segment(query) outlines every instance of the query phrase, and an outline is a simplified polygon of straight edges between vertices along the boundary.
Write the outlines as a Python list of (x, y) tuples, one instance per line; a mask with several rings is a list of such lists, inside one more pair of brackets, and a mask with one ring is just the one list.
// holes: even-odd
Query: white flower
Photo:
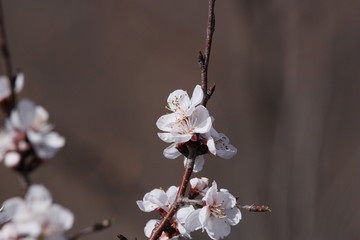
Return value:
[(21, 236), (26, 236), (26, 240), (46, 239), (57, 240), (64, 239), (63, 233), (71, 228), (73, 224), (74, 218), (73, 214), (68, 210), (56, 204), (53, 204), (51, 196), (47, 189), (41, 185), (32, 185), (29, 189), (24, 200), (20, 198), (13, 198), (4, 202), (4, 210), (0, 214), (0, 219), (4, 217), (10, 220), (3, 227), (1, 231), (5, 239), (16, 239)]
[[(0, 77), (0, 102), (7, 98), (11, 95), (10, 82), (10, 81), (7, 76), (3, 76), (5, 75), (1, 76)], [(24, 74), (20, 73), (18, 73), (15, 80), (15, 93), (17, 93), (21, 91), (23, 87), (24, 83)]]
[(211, 122), (211, 118), (207, 109), (203, 106), (199, 105), (203, 99), (203, 92), (200, 86), (197, 85), (194, 90), (192, 98), (190, 99), (187, 93), (182, 90), (176, 90), (170, 94), (167, 100), (168, 104), (167, 108), (173, 113), (165, 114), (159, 118), (156, 124), (159, 129), (166, 133), (158, 133), (158, 136), (164, 141), (170, 143), (175, 143), (165, 149), (164, 154), (166, 158), (175, 158), (181, 155), (176, 148), (176, 144), (186, 142), (195, 137), (195, 134), (204, 134), (210, 131), (212, 123)]
[(56, 132), (52, 131), (53, 127), (48, 122), (49, 115), (43, 107), (35, 105), (31, 100), (25, 99), (20, 101), (12, 112), (9, 118), (6, 122), (6, 126), (4, 130), (0, 135), (0, 158), (5, 160), (5, 165), (9, 167), (13, 167), (17, 165), (22, 157), (18, 154), (26, 150), (30, 147), (26, 139), (30, 142), (39, 158), (46, 160), (53, 157), (60, 148), (64, 146), (66, 140)]
[(148, 193), (146, 193), (142, 201), (140, 200), (136, 202), (138, 206), (141, 210), (145, 212), (149, 212), (161, 209), (167, 212), (168, 211), (175, 200), (177, 192), (178, 192), (178, 187), (172, 186), (165, 192), (164, 190), (159, 189), (155, 189), (151, 191)]
[(200, 105), (195, 108), (189, 116), (183, 116), (175, 113), (171, 114), (164, 115), (157, 120), (157, 125), (159, 129), (166, 133), (158, 133), (158, 137), (165, 142), (172, 143), (183, 143), (188, 141), (197, 133), (204, 134), (210, 131), (212, 125), (210, 116), (208, 110), (204, 106)]
[(175, 113), (175, 114), (179, 114), (185, 116), (190, 116), (195, 109), (195, 107), (201, 103), (203, 99), (203, 92), (200, 86), (201, 85), (196, 85), (193, 92), (191, 100), (189, 97), (186, 91), (182, 90), (176, 90), (170, 94), (167, 100), (168, 105), (165, 107), (169, 110)]
[[(180, 208), (175, 215), (170, 221), (170, 228), (165, 231), (163, 231), (159, 238), (160, 240), (164, 240), (177, 239), (181, 236), (182, 237), (190, 238), (190, 234), (184, 226), (186, 220), (191, 213), (195, 210), (193, 206), (188, 206)], [(157, 219), (152, 219), (147, 222), (147, 223), (144, 229), (145, 236), (149, 238), (150, 238), (154, 228), (162, 221)]]
[(228, 190), (224, 189), (217, 190), (217, 185), (215, 180), (212, 185), (209, 189), (204, 197), (203, 196), (204, 207), (196, 210), (190, 214), (186, 220), (185, 227), (190, 232), (199, 229), (206, 230), (206, 231), (210, 238), (216, 240), (221, 239), (229, 235), (231, 230), (230, 227), (238, 224), (241, 219), (241, 214), (240, 210), (236, 206), (236, 201), (235, 197), (228, 192)]

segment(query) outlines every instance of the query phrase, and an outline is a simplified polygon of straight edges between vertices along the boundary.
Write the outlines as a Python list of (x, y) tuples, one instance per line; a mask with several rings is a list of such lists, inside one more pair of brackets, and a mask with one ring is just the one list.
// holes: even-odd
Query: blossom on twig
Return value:
[(32, 185), (29, 189), (24, 199), (16, 197), (17, 198), (12, 198), (4, 202), (4, 210), (0, 214), (0, 219), (5, 218), (9, 220), (7, 221), (0, 231), (0, 239), (16, 239), (23, 238), (29, 240), (45, 239), (48, 240), (61, 240), (66, 239), (63, 235), (65, 231), (69, 230), (72, 226), (74, 221), (74, 216), (69, 210), (58, 205), (52, 203), (52, 199), (48, 190), (43, 185)]
[(236, 198), (225, 189), (221, 189), (218, 191), (216, 182), (214, 181), (212, 185), (208, 190), (202, 200), (204, 202), (204, 206), (201, 208), (196, 210), (189, 215), (185, 223), (185, 227), (189, 232), (200, 229), (205, 230), (211, 239), (217, 240), (225, 237), (229, 235), (231, 230), (230, 227), (238, 224), (241, 219), (241, 214), (240, 210), (236, 206)]
[(48, 123), (49, 113), (42, 107), (34, 104), (31, 100), (23, 99), (18, 103), (16, 107), (11, 113), (10, 117), (6, 120), (5, 129), (0, 134), (0, 161), (4, 160), (5, 165), (9, 167), (15, 167), (20, 163), (21, 155), (32, 147), (34, 148), (37, 157), (43, 160), (46, 160), (52, 158), (60, 148), (64, 146), (66, 140), (56, 132), (52, 131), (53, 126)]

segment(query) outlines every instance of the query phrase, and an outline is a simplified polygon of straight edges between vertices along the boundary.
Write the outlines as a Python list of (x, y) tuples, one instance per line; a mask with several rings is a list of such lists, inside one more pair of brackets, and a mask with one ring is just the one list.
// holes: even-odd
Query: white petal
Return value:
[(186, 91), (180, 90), (176, 90), (170, 94), (167, 100), (168, 106), (172, 111), (180, 113), (186, 113), (186, 112), (190, 106), (190, 99)]
[(176, 217), (180, 223), (185, 223), (188, 217), (191, 213), (195, 211), (195, 208), (194, 207), (190, 205), (190, 206), (183, 207), (178, 210), (176, 214)]
[(182, 154), (177, 150), (175, 142), (174, 144), (171, 144), (171, 145), (164, 149), (163, 153), (166, 158), (170, 159), (174, 159), (180, 156)]
[(35, 121), (42, 123), (47, 122), (49, 118), (49, 115), (45, 108), (44, 108), (41, 106), (36, 106), (35, 112), (36, 116)]
[(203, 96), (203, 91), (200, 85), (196, 85), (196, 87), (194, 89), (191, 100), (191, 105), (195, 107), (196, 106), (200, 104), (202, 102), (203, 98), (204, 94)]
[(221, 189), (220, 192), (217, 193), (217, 204), (221, 204), (224, 209), (229, 209), (233, 208), (236, 204), (236, 198), (226, 190), (225, 189)]
[(10, 152), (5, 155), (5, 157), (4, 162), (5, 166), (10, 168), (14, 167), (18, 165), (21, 159), (21, 157), (19, 153), (15, 152)]
[(165, 131), (171, 131), (172, 129), (172, 125), (177, 121), (177, 117), (178, 115), (174, 113), (169, 113), (171, 114), (167, 114), (163, 115), (157, 120), (156, 125), (160, 130)]
[(199, 214), (201, 209), (198, 209), (190, 213), (185, 222), (185, 227), (188, 232), (191, 232), (199, 229), (203, 227), (202, 226), (199, 220)]
[(31, 221), (18, 221), (15, 226), (16, 230), (18, 235), (25, 235), (29, 238), (24, 238), (29, 240), (35, 238), (34, 240), (38, 238), (38, 237), (41, 233), (42, 229), (41, 223), (39, 221), (33, 220), (29, 220)]
[(204, 159), (203, 155), (199, 155), (201, 156), (196, 157), (194, 165), (194, 169), (193, 170), (195, 173), (200, 172), (203, 168), (205, 160)]
[(17, 105), (17, 110), (19, 115), (19, 119), (21, 124), (21, 128), (22, 130), (26, 130), (30, 128), (30, 127), (33, 123), (35, 119), (35, 117), (36, 111), (35, 113), (36, 106), (32, 101), (27, 99), (22, 99)]
[(5, 76), (0, 76), (0, 101), (10, 96), (11, 92), (10, 90), (9, 79)]
[(225, 146), (223, 147), (225, 148), (216, 149), (216, 155), (220, 157), (225, 159), (229, 159), (233, 157), (237, 152), (237, 150), (233, 145), (229, 144)]
[(209, 137), (207, 141), (207, 145), (209, 152), (213, 154), (214, 155), (218, 154), (217, 153), (217, 148), (216, 150), (214, 139), (211, 137)]
[(166, 203), (168, 200), (168, 198), (166, 194), (163, 190), (157, 189), (155, 189), (153, 190), (144, 196), (144, 203), (148, 202), (147, 201), (151, 203), (152, 204), (147, 206), (150, 207), (146, 210), (148, 211), (152, 211), (159, 207), (166, 209)]
[(159, 138), (163, 141), (169, 143), (175, 142), (176, 138), (174, 134), (170, 133), (158, 133)]
[(58, 149), (59, 148), (63, 147), (65, 144), (65, 138), (60, 135), (56, 132), (50, 132), (44, 136), (44, 144), (49, 147)]
[(153, 230), (160, 221), (159, 220), (151, 219), (153, 220), (149, 220), (146, 225), (144, 229), (145, 236), (149, 238), (150, 238), (151, 235)]
[(212, 123), (211, 118), (208, 111), (204, 106), (200, 105), (201, 106), (197, 106), (193, 113), (190, 117), (190, 121), (193, 125), (193, 132), (198, 133), (205, 133), (209, 132), (212, 126)]
[(47, 228), (57, 233), (61, 233), (68, 230), (73, 226), (74, 220), (74, 216), (72, 212), (67, 209), (62, 207), (62, 206), (55, 204), (47, 211), (48, 217), (48, 223)]
[(226, 219), (222, 218), (220, 218), (212, 217), (207, 223), (205, 227), (205, 229), (211, 239), (216, 240), (221, 239), (229, 235), (231, 230), (231, 229), (230, 225), (226, 222)]
[(178, 191), (178, 187), (172, 186), (166, 191), (166, 194), (168, 198), (168, 201), (171, 205), (174, 202)]
[(204, 228), (210, 219), (211, 215), (210, 211), (209, 206), (204, 206), (204, 207), (200, 209), (199, 216), (199, 220), (203, 228), (204, 230)]
[(200, 178), (202, 179), (198, 178), (194, 178), (190, 180), (190, 184), (192, 189), (197, 189), (195, 190), (201, 191), (208, 187), (209, 183), (209, 179), (205, 177)]
[(23, 89), (24, 83), (24, 74), (22, 73), (17, 73), (15, 83), (15, 92), (18, 93)]
[(12, 219), (20, 210), (25, 208), (25, 204), (23, 200), (24, 199), (18, 198), (20, 197), (16, 197), (6, 200), (3, 204), (3, 208), (1, 212), (0, 213), (0, 218), (2, 222), (7, 221), (10, 219)]
[(40, 212), (47, 211), (47, 209), (51, 206), (52, 202), (52, 198), (49, 191), (43, 186), (41, 185), (31, 185), (25, 197), (26, 202), (34, 212)]
[(193, 134), (189, 133), (190, 134), (178, 134), (174, 135), (174, 139), (175, 143), (184, 143), (188, 141), (192, 138)]
[(227, 216), (228, 223), (233, 226), (238, 224), (242, 218), (242, 216), (240, 210), (238, 208), (234, 208), (232, 209), (224, 210), (224, 212)]
[(206, 195), (204, 196), (202, 200), (206, 202), (208, 206), (209, 205), (211, 206), (217, 203), (213, 202), (215, 201), (217, 194), (217, 185), (215, 181), (213, 181), (212, 185), (206, 193)]

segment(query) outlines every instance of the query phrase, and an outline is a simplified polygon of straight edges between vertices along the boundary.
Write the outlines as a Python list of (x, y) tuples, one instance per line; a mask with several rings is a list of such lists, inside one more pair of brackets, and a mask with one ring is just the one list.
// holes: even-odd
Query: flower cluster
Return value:
[[(137, 201), (138, 207), (145, 212), (158, 211), (162, 220), (155, 219), (149, 220), (145, 227), (145, 235), (152, 239), (158, 238), (162, 240), (182, 238), (191, 238), (190, 232), (200, 229), (205, 230), (211, 239), (218, 240), (230, 234), (230, 226), (238, 224), (241, 219), (241, 212), (236, 206), (236, 198), (225, 189), (218, 190), (215, 180), (210, 188), (208, 178), (197, 178), (189, 179), (192, 172), (198, 172), (202, 170), (204, 163), (203, 155), (209, 153), (222, 158), (228, 159), (236, 155), (237, 149), (229, 143), (229, 139), (222, 133), (217, 132), (213, 126), (214, 119), (203, 105), (204, 93), (202, 87), (198, 85), (194, 89), (191, 99), (185, 90), (176, 90), (169, 95), (166, 108), (172, 112), (159, 117), (156, 124), (159, 129), (163, 131), (157, 135), (164, 141), (172, 144), (165, 149), (163, 153), (166, 158), (175, 159), (181, 155), (185, 156), (184, 163), (186, 170), (180, 187), (171, 186), (166, 192), (161, 189), (155, 189), (145, 195), (142, 201)], [(186, 194), (185, 190), (189, 181), (190, 189)]]
[(69, 210), (64, 208), (57, 204), (53, 204), (51, 196), (48, 190), (43, 185), (32, 185), (29, 189), (24, 199), (18, 197), (9, 199), (4, 202), (0, 215), (0, 224), (5, 223), (0, 230), (0, 240), (13, 240), (18, 239), (35, 240), (39, 239), (52, 240), (63, 240), (67, 239), (63, 235), (65, 231), (69, 230), (72, 226), (74, 221), (74, 216)]
[[(199, 229), (205, 230), (211, 239), (218, 240), (230, 234), (230, 227), (238, 224), (241, 219), (241, 212), (236, 206), (236, 198), (225, 189), (218, 190), (215, 180), (209, 189), (207, 178), (193, 178), (190, 182), (191, 188), (187, 198), (182, 198), (180, 207), (172, 219), (169, 224), (161, 234), (159, 239), (163, 240), (170, 239), (176, 239), (180, 237), (191, 238), (190, 233)], [(142, 211), (147, 212), (158, 211), (161, 217), (164, 217), (174, 203), (178, 187), (172, 186), (166, 191), (159, 189), (155, 189), (145, 195), (142, 201), (137, 201), (138, 206)], [(150, 237), (154, 229), (161, 221), (153, 218), (146, 225), (144, 230), (147, 237)], [(197, 199), (198, 196), (202, 199)]]
[(191, 100), (186, 91), (182, 90), (177, 90), (171, 93), (167, 100), (168, 104), (166, 108), (172, 112), (161, 116), (157, 121), (156, 125), (164, 133), (158, 133), (158, 136), (164, 141), (172, 144), (164, 150), (164, 156), (170, 159), (174, 159), (183, 154), (185, 157), (184, 163), (188, 154), (188, 150), (186, 144), (190, 142), (193, 143), (198, 144), (198, 155), (195, 161), (194, 172), (198, 172), (202, 170), (204, 163), (204, 159), (202, 155), (209, 152), (219, 157), (227, 159), (231, 158), (237, 153), (237, 149), (229, 143), (229, 139), (222, 133), (218, 133), (213, 126), (214, 118), (210, 116), (208, 110), (201, 104), (204, 97), (203, 91), (198, 84), (194, 89)]
[[(26, 168), (26, 171), (30, 171), (38, 166), (43, 160), (47, 160), (53, 157), (59, 149), (63, 147), (65, 143), (65, 139), (57, 133), (53, 131), (53, 126), (48, 123), (49, 115), (45, 109), (28, 99), (20, 100), (12, 110), (9, 117), (5, 121), (5, 127), (0, 133), (0, 161), (4, 161), (4, 163), (7, 167), (16, 168)], [(0, 77), (0, 102), (5, 102), (10, 96), (10, 86), (8, 78), (4, 77)], [(24, 77), (21, 73), (17, 78), (15, 83), (15, 92), (19, 92), (22, 88), (24, 81)], [(29, 157), (34, 158), (29, 162), (27, 162), (25, 167), (25, 159)]]

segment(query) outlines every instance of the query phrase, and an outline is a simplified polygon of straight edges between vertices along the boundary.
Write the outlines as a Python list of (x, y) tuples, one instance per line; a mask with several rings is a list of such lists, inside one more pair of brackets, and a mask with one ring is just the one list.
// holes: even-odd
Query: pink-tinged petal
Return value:
[(227, 219), (221, 218), (212, 217), (207, 223), (204, 227), (210, 238), (214, 240), (218, 240), (223, 238), (229, 235), (231, 231), (231, 228), (229, 224), (226, 220)]
[(5, 154), (4, 162), (5, 166), (11, 168), (16, 166), (20, 163), (21, 157), (19, 153), (17, 152), (9, 152)]
[(201, 106), (197, 106), (193, 113), (190, 117), (190, 121), (192, 124), (193, 128), (193, 132), (198, 133), (205, 133), (209, 132), (212, 126), (212, 123), (211, 118), (208, 111), (204, 106), (200, 105)]
[(24, 75), (23, 73), (19, 73), (16, 75), (15, 86), (15, 92), (18, 93), (23, 89), (24, 85)]
[(215, 181), (213, 181), (212, 185), (206, 193), (202, 200), (206, 202), (207, 204), (208, 205), (210, 206), (218, 203), (216, 201), (217, 193), (217, 185)]
[(65, 208), (59, 205), (55, 204), (48, 210), (47, 209), (48, 219), (48, 224), (47, 228), (57, 233), (61, 233), (68, 230), (73, 226), (74, 220), (74, 216), (72, 212)]
[(199, 219), (199, 214), (201, 209), (198, 209), (190, 213), (185, 222), (185, 227), (188, 232), (191, 232), (202, 228), (202, 226)]
[(152, 219), (148, 221), (144, 229), (145, 236), (149, 238), (150, 238), (151, 234), (152, 234), (153, 230), (160, 221), (158, 220)]
[(172, 111), (180, 113), (185, 113), (188, 109), (190, 106), (190, 99), (186, 91), (180, 90), (176, 90), (170, 94), (167, 100), (168, 104), (168, 106)]
[(209, 179), (205, 177), (200, 178), (202, 179), (198, 178), (193, 178), (190, 180), (190, 184), (192, 189), (196, 189), (197, 191), (201, 191), (207, 188), (209, 184)]
[(160, 130), (165, 131), (170, 131), (172, 130), (172, 126), (177, 120), (177, 114), (173, 113), (169, 113), (171, 114), (167, 114), (163, 115), (157, 120), (156, 125)]
[(194, 89), (191, 100), (191, 106), (195, 106), (194, 107), (198, 105), (202, 102), (204, 96), (203, 91), (200, 85), (196, 85), (196, 87)]
[(222, 211), (226, 214), (227, 218), (227, 222), (231, 225), (233, 226), (238, 224), (242, 218), (242, 215), (239, 209), (237, 208), (232, 208), (234, 209), (229, 209)]
[(170, 133), (158, 133), (159, 138), (163, 141), (169, 143), (175, 142), (176, 138), (176, 136), (174, 134)]
[(164, 149), (163, 153), (166, 158), (170, 159), (174, 159), (180, 156), (182, 154), (177, 150), (175, 142), (174, 144), (171, 144), (171, 145)]
[(17, 108), (16, 108), (19, 115), (19, 119), (21, 124), (21, 128), (19, 129), (25, 130), (29, 129), (33, 123), (35, 119), (35, 113), (36, 115), (35, 109), (36, 111), (36, 106), (31, 100), (27, 99), (23, 99), (17, 104)]
[(193, 170), (195, 174), (196, 173), (199, 172), (203, 169), (204, 163), (205, 161), (203, 156), (201, 155), (197, 157), (196, 157)]
[(236, 203), (236, 198), (225, 189), (221, 189), (220, 192), (217, 193), (217, 204), (221, 204), (224, 209), (230, 209), (234, 207), (235, 207)]
[(25, 200), (29, 207), (35, 212), (42, 212), (51, 206), (52, 202), (52, 198), (50, 193), (44, 186), (40, 185), (31, 185), (25, 197)]
[(1, 101), (6, 98), (10, 96), (11, 92), (10, 90), (9, 79), (5, 76), (0, 76), (0, 101)]
[(171, 205), (174, 202), (178, 191), (178, 187), (172, 186), (166, 191), (167, 199), (168, 197), (168, 201)]

